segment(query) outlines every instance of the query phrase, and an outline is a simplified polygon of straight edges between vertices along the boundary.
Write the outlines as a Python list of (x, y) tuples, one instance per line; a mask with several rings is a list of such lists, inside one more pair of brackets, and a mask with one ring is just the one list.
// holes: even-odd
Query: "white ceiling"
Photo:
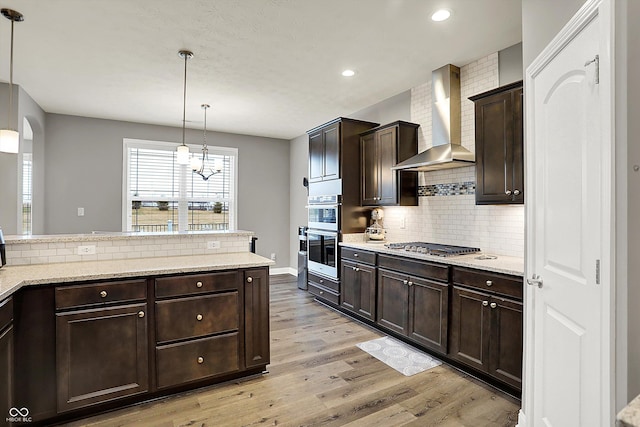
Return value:
[[(460, 66), (521, 41), (521, 1), (515, 0), (133, 0), (5, 0), (0, 6), (15, 9), (24, 14), (25, 22), (15, 24), (14, 80), (47, 112), (181, 127), (183, 62), (176, 53), (182, 49), (192, 50), (196, 56), (188, 62), (187, 127), (202, 128), (202, 102), (211, 104), (207, 119), (209, 130), (291, 139), (328, 120), (354, 112), (429, 80), (432, 70), (448, 63)], [(0, 17), (0, 79), (8, 80), (10, 21)], [(431, 13), (441, 6), (453, 10), (453, 18), (438, 24), (430, 20)], [(339, 73), (347, 67), (356, 70), (356, 77), (346, 78)]]

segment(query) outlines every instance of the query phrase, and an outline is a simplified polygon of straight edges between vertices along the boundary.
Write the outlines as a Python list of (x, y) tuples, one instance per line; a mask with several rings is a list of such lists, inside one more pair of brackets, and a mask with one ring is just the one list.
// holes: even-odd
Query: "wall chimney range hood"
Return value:
[(461, 145), (461, 105), (460, 82), (460, 71), (458, 67), (448, 64), (432, 72), (432, 147), (402, 162), (391, 168), (393, 170), (420, 171), (431, 171), (443, 169), (463, 167), (473, 165), (475, 161), (475, 155)]

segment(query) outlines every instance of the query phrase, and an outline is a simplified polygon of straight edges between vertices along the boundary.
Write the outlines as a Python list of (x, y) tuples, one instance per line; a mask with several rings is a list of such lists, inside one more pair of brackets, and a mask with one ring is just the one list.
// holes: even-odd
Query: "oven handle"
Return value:
[(316, 234), (324, 236), (338, 237), (338, 233), (337, 232), (327, 231), (312, 229), (307, 229), (307, 236), (310, 234)]
[(316, 204), (312, 205), (307, 205), (304, 207), (308, 209), (311, 208), (319, 208), (332, 207), (337, 208), (341, 206), (343, 204)]

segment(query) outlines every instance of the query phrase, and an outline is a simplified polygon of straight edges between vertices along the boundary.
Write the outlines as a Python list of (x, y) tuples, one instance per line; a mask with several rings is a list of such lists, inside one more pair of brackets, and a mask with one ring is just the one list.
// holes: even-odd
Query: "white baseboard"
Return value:
[(525, 414), (523, 413), (522, 409), (520, 409), (518, 415), (518, 422), (515, 427), (525, 427), (527, 426)]
[(289, 274), (297, 277), (297, 269), (290, 267), (276, 268), (270, 267), (269, 273), (270, 275)]

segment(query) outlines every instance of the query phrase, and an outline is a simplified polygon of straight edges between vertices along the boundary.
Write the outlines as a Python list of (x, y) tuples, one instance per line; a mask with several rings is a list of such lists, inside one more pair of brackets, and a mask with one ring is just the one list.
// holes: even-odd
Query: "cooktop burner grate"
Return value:
[(397, 249), (412, 252), (444, 257), (451, 256), (476, 253), (480, 252), (480, 248), (467, 247), (423, 242), (403, 242), (401, 243), (389, 243), (385, 245), (390, 249)]

